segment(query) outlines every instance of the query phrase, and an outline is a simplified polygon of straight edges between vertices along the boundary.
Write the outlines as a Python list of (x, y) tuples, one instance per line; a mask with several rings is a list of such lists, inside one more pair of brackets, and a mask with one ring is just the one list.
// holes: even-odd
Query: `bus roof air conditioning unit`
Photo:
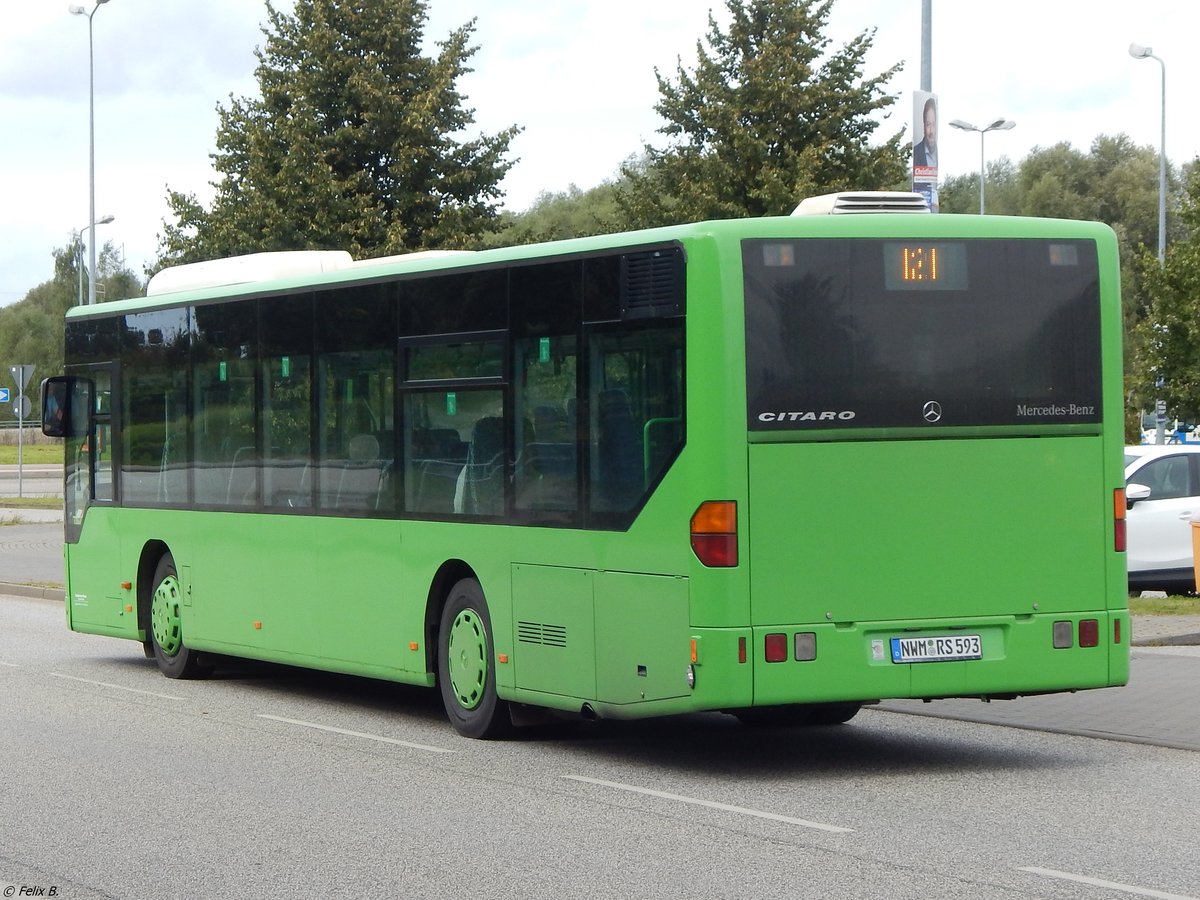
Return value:
[(352, 256), (346, 251), (325, 251), (312, 250), (264, 252), (180, 265), (161, 270), (150, 279), (146, 293), (150, 296), (211, 287), (232, 285), (337, 271), (347, 268), (353, 264)]
[(793, 212), (792, 216), (862, 213), (931, 213), (925, 199), (920, 193), (885, 191), (863, 191), (859, 192), (838, 192), (804, 199)]

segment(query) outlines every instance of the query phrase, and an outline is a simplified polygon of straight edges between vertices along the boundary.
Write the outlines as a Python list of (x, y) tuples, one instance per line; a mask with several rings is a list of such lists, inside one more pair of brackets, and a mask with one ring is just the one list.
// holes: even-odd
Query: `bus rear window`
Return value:
[(750, 240), (743, 243), (747, 353), (748, 425), (751, 430), (894, 427), (1023, 426), (1096, 423), (1101, 419), (1100, 317), (1097, 255), (1094, 243), (1086, 240), (998, 239), (948, 240), (805, 239), (797, 240)]

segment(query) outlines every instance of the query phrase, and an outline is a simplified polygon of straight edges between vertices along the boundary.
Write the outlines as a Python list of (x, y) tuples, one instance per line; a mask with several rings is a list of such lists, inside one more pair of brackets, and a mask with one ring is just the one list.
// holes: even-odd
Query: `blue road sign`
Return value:
[(7, 388), (0, 388), (0, 403), (5, 403), (9, 402), (10, 398), (10, 390)]

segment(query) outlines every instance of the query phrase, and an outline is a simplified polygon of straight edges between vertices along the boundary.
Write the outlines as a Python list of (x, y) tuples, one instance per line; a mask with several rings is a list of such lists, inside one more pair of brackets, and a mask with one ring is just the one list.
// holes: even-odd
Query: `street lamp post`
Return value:
[(980, 180), (979, 185), (980, 207), (980, 215), (984, 214), (985, 208), (984, 192), (985, 176), (984, 135), (991, 131), (1012, 129), (1016, 125), (1015, 121), (1004, 118), (1000, 118), (981, 128), (959, 119), (953, 120), (949, 123), (952, 127), (965, 131), (976, 132), (980, 133)]
[(1161, 132), (1159, 187), (1158, 258), (1161, 265), (1165, 259), (1166, 235), (1166, 108), (1165, 100), (1166, 84), (1165, 62), (1152, 52), (1152, 48), (1135, 43), (1130, 43), (1129, 52), (1131, 56), (1138, 59), (1153, 58), (1161, 65)]
[[(1166, 106), (1165, 102), (1166, 86), (1165, 62), (1159, 57), (1153, 54), (1152, 48), (1131, 42), (1128, 53), (1136, 59), (1152, 58), (1159, 62), (1161, 69), (1161, 121), (1158, 218), (1158, 259), (1161, 267), (1165, 263), (1166, 229)], [(1156, 400), (1156, 418), (1155, 443), (1160, 445), (1165, 442), (1165, 415), (1166, 405), (1161, 397)]]
[(89, 223), (93, 230), (89, 244), (89, 279), (88, 304), (95, 304), (96, 264), (94, 225), (96, 225), (95, 206), (94, 97), (94, 68), (92, 19), (100, 6), (110, 0), (95, 0), (95, 4), (90, 14), (81, 6), (70, 6), (69, 11), (75, 15), (86, 15), (88, 19), (89, 35)]
[[(78, 280), (78, 296), (77, 301), (79, 306), (83, 304), (83, 269), (82, 246), (80, 246), (77, 262)], [(114, 221), (115, 217), (110, 214), (102, 217), (95, 222), (95, 225), (99, 225), (108, 224)], [(88, 224), (78, 231), (82, 242), (83, 233), (94, 227)], [(89, 282), (93, 276), (89, 272)], [(93, 239), (95, 238), (93, 229)]]

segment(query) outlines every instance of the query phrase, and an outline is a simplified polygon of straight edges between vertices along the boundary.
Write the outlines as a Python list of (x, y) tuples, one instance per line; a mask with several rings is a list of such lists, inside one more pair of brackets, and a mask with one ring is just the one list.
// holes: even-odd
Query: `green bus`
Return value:
[[(889, 199), (870, 195), (824, 204), (836, 213), (712, 222), (484, 252), (430, 253), (355, 262), (345, 253), (262, 254), (169, 269), (153, 278), (146, 297), (73, 308), (66, 317), (66, 373), (44, 382), (43, 430), (65, 438), (66, 617), (72, 630), (137, 640), (167, 677), (192, 677), (227, 655), (437, 687), (460, 734), (492, 738), (539, 716), (644, 717), (708, 710), (759, 723), (838, 723), (881, 698), (1000, 698), (1125, 684), (1129, 670), (1122, 452), (1121, 313), (1116, 239), (1105, 225), (1057, 220), (886, 212)], [(856, 201), (872, 212), (839, 214)]]

